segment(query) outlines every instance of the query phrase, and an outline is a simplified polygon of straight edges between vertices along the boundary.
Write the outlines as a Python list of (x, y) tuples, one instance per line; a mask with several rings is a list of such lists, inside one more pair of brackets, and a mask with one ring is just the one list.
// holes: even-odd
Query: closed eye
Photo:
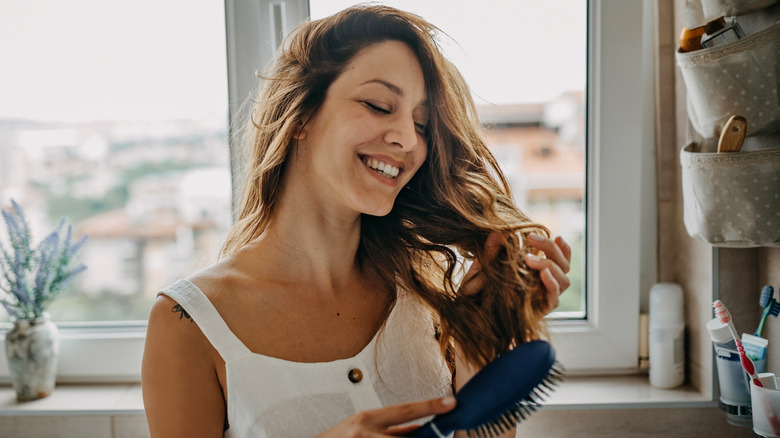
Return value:
[[(364, 105), (370, 110), (378, 114), (385, 115), (391, 114), (392, 110), (390, 109), (386, 109), (380, 106), (368, 101), (362, 101), (363, 105)], [(414, 123), (416, 131), (419, 135), (424, 137), (427, 132), (427, 125), (419, 123)]]
[(391, 110), (383, 108), (377, 105), (367, 101), (363, 101), (362, 103), (369, 109), (374, 112), (381, 114), (390, 114)]

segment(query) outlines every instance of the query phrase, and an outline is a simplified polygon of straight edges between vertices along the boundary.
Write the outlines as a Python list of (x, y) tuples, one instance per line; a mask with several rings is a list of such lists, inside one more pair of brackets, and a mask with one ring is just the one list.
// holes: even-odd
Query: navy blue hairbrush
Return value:
[(487, 365), (462, 387), (456, 395), (457, 405), (452, 411), (439, 415), (412, 432), (408, 436), (419, 438), (443, 438), (455, 430), (469, 430), (469, 436), (482, 437), (492, 437), (509, 430), (536, 410), (547, 396), (562, 379), (563, 367), (555, 361), (555, 353), (548, 342), (536, 340), (521, 345), (505, 353)]

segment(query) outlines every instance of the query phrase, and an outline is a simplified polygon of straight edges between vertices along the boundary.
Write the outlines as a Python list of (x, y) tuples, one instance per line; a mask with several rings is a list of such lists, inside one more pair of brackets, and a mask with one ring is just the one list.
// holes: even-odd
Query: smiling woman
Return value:
[(298, 152), (288, 165), (283, 184), (286, 192), (297, 193), (292, 199), (314, 205), (336, 217), (346, 212), (356, 220), (355, 212), (379, 216), (383, 216), (389, 213), (399, 192), (407, 185), (425, 160), (427, 149), (424, 126), (428, 117), (423, 76), (414, 54), (405, 43), (394, 41), (386, 41), (369, 47), (349, 64), (329, 88), (325, 100), (314, 116), (302, 125), (296, 135)]
[[(360, 6), (299, 26), (285, 42), (269, 72), (263, 76), (241, 140), (249, 150), (243, 201), (219, 262), (163, 289), (150, 315), (142, 375), (145, 405), (152, 436), (340, 436), (368, 432), (387, 437), (402, 432), (407, 421), (453, 409), (452, 390), (458, 390), (484, 365), (515, 346), (544, 336), (543, 316), (557, 304), (560, 293), (568, 287), (570, 249), (561, 239), (549, 240), (545, 226), (530, 221), (512, 202), (507, 182), (482, 137), (474, 106), (461, 75), (436, 47), (437, 29), (420, 17), (390, 7)], [(454, 250), (474, 261), (460, 288), (454, 283), (459, 261)], [(196, 324), (181, 321), (185, 311)]]

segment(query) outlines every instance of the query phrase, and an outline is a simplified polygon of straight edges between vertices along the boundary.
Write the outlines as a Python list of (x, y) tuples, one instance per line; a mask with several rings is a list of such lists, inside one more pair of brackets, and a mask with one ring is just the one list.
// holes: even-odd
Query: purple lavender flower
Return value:
[(30, 319), (40, 317), (49, 303), (72, 281), (74, 277), (86, 269), (86, 265), (74, 263), (74, 256), (87, 240), (85, 235), (72, 245), (72, 227), (68, 224), (67, 231), (63, 230), (66, 223), (64, 217), (55, 228), (33, 249), (31, 243), (31, 233), (22, 208), (12, 199), (13, 212), (2, 211), (8, 233), (10, 245), (8, 250), (0, 243), (0, 304), (14, 319)]

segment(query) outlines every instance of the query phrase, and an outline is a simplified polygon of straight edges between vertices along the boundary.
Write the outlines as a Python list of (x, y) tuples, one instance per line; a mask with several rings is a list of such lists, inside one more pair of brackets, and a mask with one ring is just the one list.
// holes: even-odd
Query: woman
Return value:
[[(383, 6), (360, 6), (299, 27), (288, 40), (261, 88), (245, 134), (251, 149), (240, 217), (229, 235), (220, 262), (163, 290), (151, 310), (142, 373), (144, 400), (151, 433), (154, 437), (387, 436), (409, 429), (404, 423), (454, 408), (451, 392), (461, 387), (479, 368), (512, 346), (542, 336), (542, 317), (557, 305), (559, 294), (568, 287), (569, 248), (561, 239), (549, 240), (545, 228), (532, 222), (511, 203), (508, 186), (483, 140), (468, 89), (455, 68), (440, 53), (434, 40), (435, 28), (417, 16)], [(458, 264), (454, 249), (474, 261), (460, 288), (456, 287)]]

